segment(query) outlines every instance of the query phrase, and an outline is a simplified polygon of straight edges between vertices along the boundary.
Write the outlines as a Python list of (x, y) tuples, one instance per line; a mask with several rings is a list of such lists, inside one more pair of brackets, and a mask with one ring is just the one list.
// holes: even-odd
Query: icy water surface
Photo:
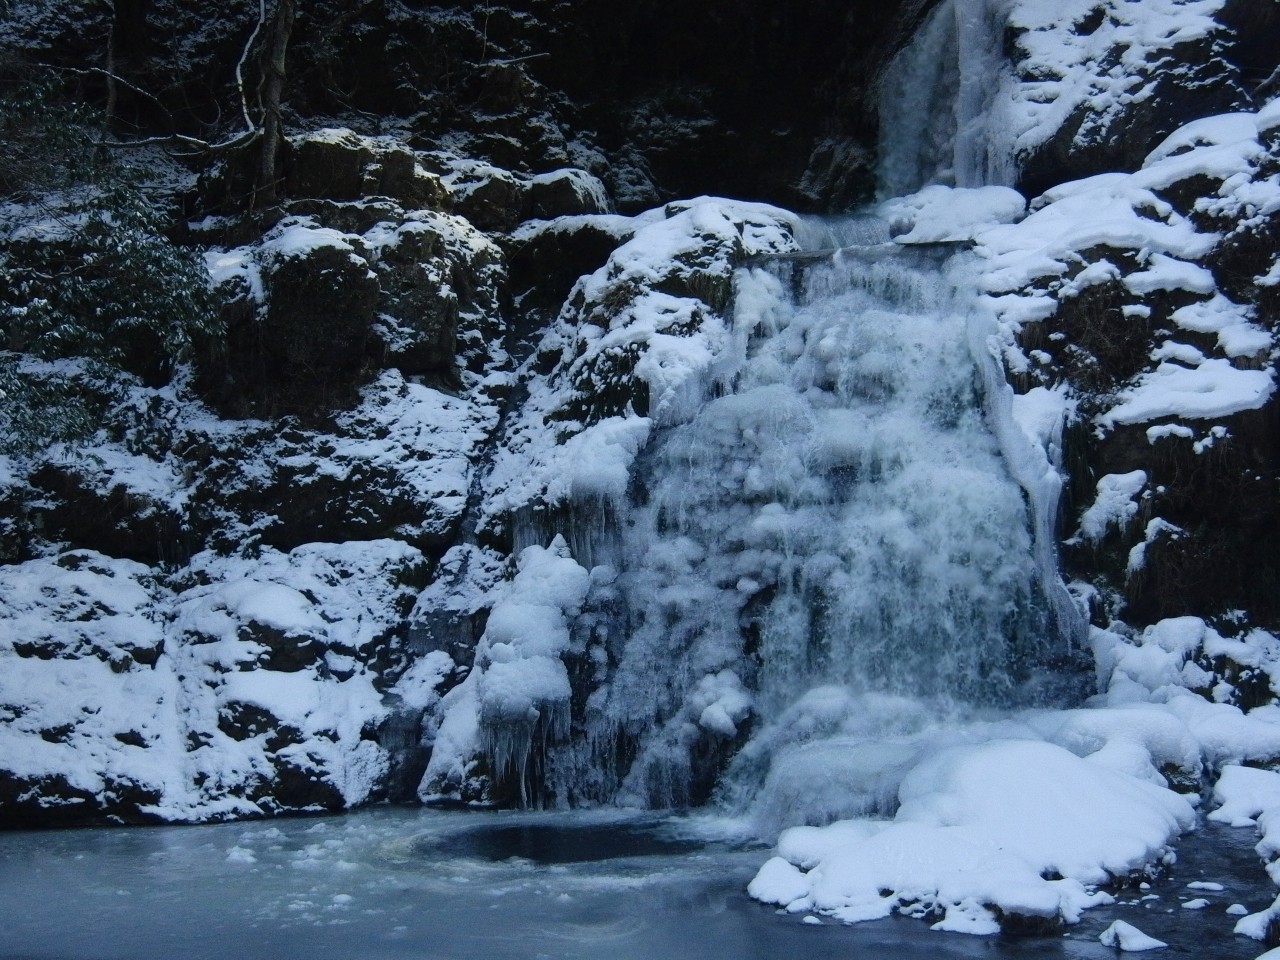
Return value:
[[(769, 958), (1114, 958), (1097, 940), (1098, 932), (1117, 916), (1172, 944), (1162, 955), (1253, 960), (1262, 946), (1230, 934), (1234, 919), (1223, 912), (1234, 901), (1260, 910), (1273, 896), (1252, 849), (1253, 831), (1208, 827), (1180, 844), (1180, 863), (1149, 892), (1157, 898), (1092, 911), (1064, 936), (1016, 940), (933, 933), (921, 921), (894, 919), (850, 927), (780, 914), (747, 898), (744, 888), (768, 851), (705, 840), (706, 824), (622, 814), (497, 814), (381, 809), (341, 817), (209, 826), (0, 834), (0, 957), (51, 960), (192, 960), (234, 958), (369, 960), (376, 958), (535, 960), (542, 958), (702, 960)], [(1186, 890), (1193, 879), (1223, 883), (1221, 894)], [(1180, 901), (1203, 895), (1212, 902), (1204, 911), (1182, 910)]]

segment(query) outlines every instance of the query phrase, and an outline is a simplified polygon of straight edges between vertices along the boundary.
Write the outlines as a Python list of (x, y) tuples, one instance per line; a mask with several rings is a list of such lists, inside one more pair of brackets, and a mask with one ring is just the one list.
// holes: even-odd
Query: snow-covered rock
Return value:
[(0, 568), (0, 608), (7, 626), (0, 645), (4, 756), (0, 787), (8, 822), (38, 824), (125, 820), (204, 820), (296, 810), (339, 809), (364, 803), (381, 792), (392, 761), (376, 737), (388, 714), (381, 695), (405, 666), (403, 623), (421, 578), (422, 554), (401, 542), (304, 545), (287, 554), (266, 548), (253, 558), (203, 554), (177, 579), (136, 563), (82, 551)]
[(794, 911), (811, 909), (851, 923), (899, 912), (937, 919), (935, 929), (994, 934), (1009, 917), (1074, 923), (1084, 908), (1111, 900), (1094, 887), (1113, 878), (1140, 873), (1159, 864), (1172, 840), (1195, 823), (1192, 805), (1166, 789), (1076, 757), (1064, 749), (1040, 741), (995, 739), (981, 744), (948, 748), (924, 757), (904, 778), (898, 791), (899, 807), (892, 821), (854, 821), (796, 835), (786, 831), (779, 840), (780, 857), (769, 863), (752, 884), (751, 895)]
[(635, 235), (615, 249), (604, 266), (579, 281), (556, 322), (545, 333), (530, 363), (529, 397), (504, 430), (500, 453), (485, 482), (488, 523), (509, 523), (509, 516), (521, 510), (543, 511), (569, 501), (614, 503), (624, 494), (630, 466), (655, 424), (683, 418), (735, 343), (726, 323), (733, 271), (749, 257), (794, 249), (795, 216), (772, 206), (703, 198), (647, 213), (634, 221)]
[(1105, 946), (1113, 947), (1122, 952), (1140, 952), (1164, 948), (1169, 946), (1164, 942), (1144, 934), (1141, 930), (1124, 921), (1117, 920), (1107, 927), (1099, 937), (1100, 942)]
[[(1265, 279), (1274, 262), (1273, 234), (1280, 222), (1279, 164), (1263, 110), (1204, 117), (1171, 132), (1133, 173), (1108, 173), (1056, 185), (1031, 202), (1031, 213), (1019, 223), (992, 226), (979, 234), (977, 252), (986, 261), (984, 287), (1002, 331), (996, 345), (1014, 387), (1024, 395), (1041, 388), (1067, 393), (1077, 422), (1067, 433), (1075, 450), (1079, 532), (1067, 554), (1068, 566), (1088, 570), (1109, 614), (1146, 622), (1183, 614), (1206, 613), (1209, 605), (1244, 610), (1264, 623), (1275, 614), (1258, 524), (1274, 523), (1275, 510), (1265, 485), (1275, 440), (1267, 424), (1275, 402), (1275, 323)], [(1090, 503), (1084, 484), (1098, 484)], [(1145, 483), (1131, 490), (1140, 470)]]

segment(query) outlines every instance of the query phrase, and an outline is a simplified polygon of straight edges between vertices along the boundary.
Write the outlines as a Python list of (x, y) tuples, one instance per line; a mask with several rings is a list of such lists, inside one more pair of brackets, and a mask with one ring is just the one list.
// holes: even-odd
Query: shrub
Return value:
[(190, 358), (197, 343), (215, 343), (221, 333), (205, 267), (199, 252), (175, 245), (165, 237), (165, 219), (141, 191), (139, 175), (98, 152), (85, 109), (60, 105), (49, 84), (31, 85), (0, 99), (0, 189), (15, 199), (0, 207), (0, 424), (0, 450), (29, 452), (48, 442), (82, 436), (97, 417), (94, 411), (129, 383), (163, 384), (177, 366)]

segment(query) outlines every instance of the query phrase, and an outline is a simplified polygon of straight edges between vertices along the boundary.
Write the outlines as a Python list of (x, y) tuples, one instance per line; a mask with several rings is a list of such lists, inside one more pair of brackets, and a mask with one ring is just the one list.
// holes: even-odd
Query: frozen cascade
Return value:
[[(1003, 706), (1037, 697), (1030, 673), (1052, 646), (1055, 630), (1039, 585), (1028, 508), (984, 416), (981, 376), (970, 349), (972, 317), (948, 253), (882, 243), (840, 250), (826, 262), (741, 270), (736, 279), (736, 369), (708, 387), (709, 399), (686, 421), (659, 430), (637, 466), (632, 511), (618, 532), (617, 566), (603, 579), (626, 611), (626, 622), (610, 629), (599, 682), (580, 709), (580, 736), (552, 748), (546, 766), (551, 794), (563, 801), (606, 800), (664, 806), (705, 800), (714, 788), (715, 774), (748, 737), (796, 713), (796, 705), (837, 689), (846, 714), (850, 697), (914, 716), (955, 702)], [(814, 231), (817, 246), (837, 234)]]
[(879, 101), (880, 127), (879, 187), (882, 197), (903, 196), (933, 182), (966, 187), (989, 185), (1013, 186), (1017, 172), (1009, 124), (998, 108), (998, 96), (1009, 69), (1002, 50), (1005, 15), (998, 0), (943, 0), (931, 14), (915, 37), (894, 59), (882, 77)]

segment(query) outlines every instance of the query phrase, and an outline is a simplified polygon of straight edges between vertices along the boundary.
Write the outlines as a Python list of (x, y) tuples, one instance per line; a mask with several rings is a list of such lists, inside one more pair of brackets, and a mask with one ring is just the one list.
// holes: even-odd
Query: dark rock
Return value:
[(69, 463), (44, 463), (31, 477), (32, 486), (44, 495), (32, 511), (32, 520), (39, 524), (46, 538), (76, 548), (85, 548), (150, 564), (182, 561), (194, 553), (195, 541), (185, 519), (168, 504), (132, 490), (96, 469), (92, 459)]
[(609, 213), (609, 201), (603, 185), (597, 178), (584, 171), (571, 169), (564, 169), (530, 178), (527, 186), (524, 216), (529, 218), (546, 219), (565, 216)]
[(73, 785), (62, 775), (24, 777), (0, 768), (0, 829), (28, 829), (58, 827), (78, 827), (111, 824), (153, 824), (162, 822), (161, 816), (143, 809), (159, 802), (160, 796), (154, 791), (128, 781), (105, 779), (102, 791), (94, 792)]
[(278, 719), (268, 711), (255, 705), (236, 701), (232, 701), (219, 708), (217, 726), (222, 733), (234, 740), (240, 742), (269, 733), (278, 740), (272, 749), (277, 749), (281, 746), (301, 742), (297, 731), (282, 725)]
[(1273, 39), (1280, 33), (1280, 3), (1252, 0), (1227, 0), (1216, 14), (1216, 19), (1228, 28), (1225, 56), (1240, 70), (1242, 82), (1247, 89), (1262, 93), (1262, 85), (1272, 77), (1280, 62), (1280, 51)]
[(273, 761), (274, 777), (269, 786), (269, 791), (262, 796), (261, 801), (268, 808), (278, 812), (297, 811), (325, 811), (336, 812), (344, 809), (346, 805), (341, 793), (333, 783), (312, 768), (305, 768), (287, 758), (275, 757)]
[(282, 224), (275, 236), (280, 245), (259, 258), (266, 303), (254, 303), (247, 289), (223, 311), (228, 333), (225, 353), (207, 362), (199, 382), (208, 400), (232, 416), (277, 415), (292, 412), (310, 412), (347, 403), (370, 372), (365, 350), (371, 338), (379, 288), (366, 259), (344, 239), (315, 234), (315, 242), (291, 246), (289, 228)]
[(578, 278), (597, 269), (606, 262), (611, 252), (633, 234), (635, 228), (622, 218), (585, 216), (560, 218), (543, 224), (526, 224), (503, 241), (507, 253), (511, 288), (518, 295), (529, 295), (536, 304), (556, 309), (563, 303)]
[(355, 200), (364, 196), (365, 168), (374, 161), (374, 151), (368, 141), (348, 130), (326, 130), (290, 139), (286, 162), (285, 189), (289, 195), (335, 200)]
[(286, 202), (285, 206), (289, 214), (307, 217), (321, 226), (331, 228), (345, 234), (362, 235), (380, 223), (401, 222), (405, 215), (404, 208), (390, 200), (365, 200), (345, 202), (309, 198)]
[(451, 177), (447, 182), (453, 198), (456, 211), (482, 230), (509, 230), (523, 218), (525, 205), (525, 184), (515, 176), (500, 168), (484, 165), (476, 165)]
[(439, 208), (446, 202), (447, 192), (437, 177), (420, 169), (413, 151), (405, 144), (386, 138), (363, 137), (347, 129), (327, 129), (290, 138), (285, 163), (285, 192), (292, 197), (349, 201), (375, 196), (387, 197), (409, 208)]
[[(1240, 84), (1238, 69), (1224, 58), (1218, 40), (1212, 38), (1174, 45), (1161, 53), (1157, 59), (1146, 64), (1140, 79), (1145, 95), (1135, 98), (1115, 115), (1102, 116), (1087, 102), (1060, 125), (1052, 137), (1020, 160), (1018, 187), (1026, 196), (1036, 196), (1056, 184), (1107, 171), (1138, 169), (1149, 152), (1173, 131), (1191, 119), (1250, 107), (1250, 98)], [(1124, 48), (1111, 51), (1104, 58), (1118, 63)]]

